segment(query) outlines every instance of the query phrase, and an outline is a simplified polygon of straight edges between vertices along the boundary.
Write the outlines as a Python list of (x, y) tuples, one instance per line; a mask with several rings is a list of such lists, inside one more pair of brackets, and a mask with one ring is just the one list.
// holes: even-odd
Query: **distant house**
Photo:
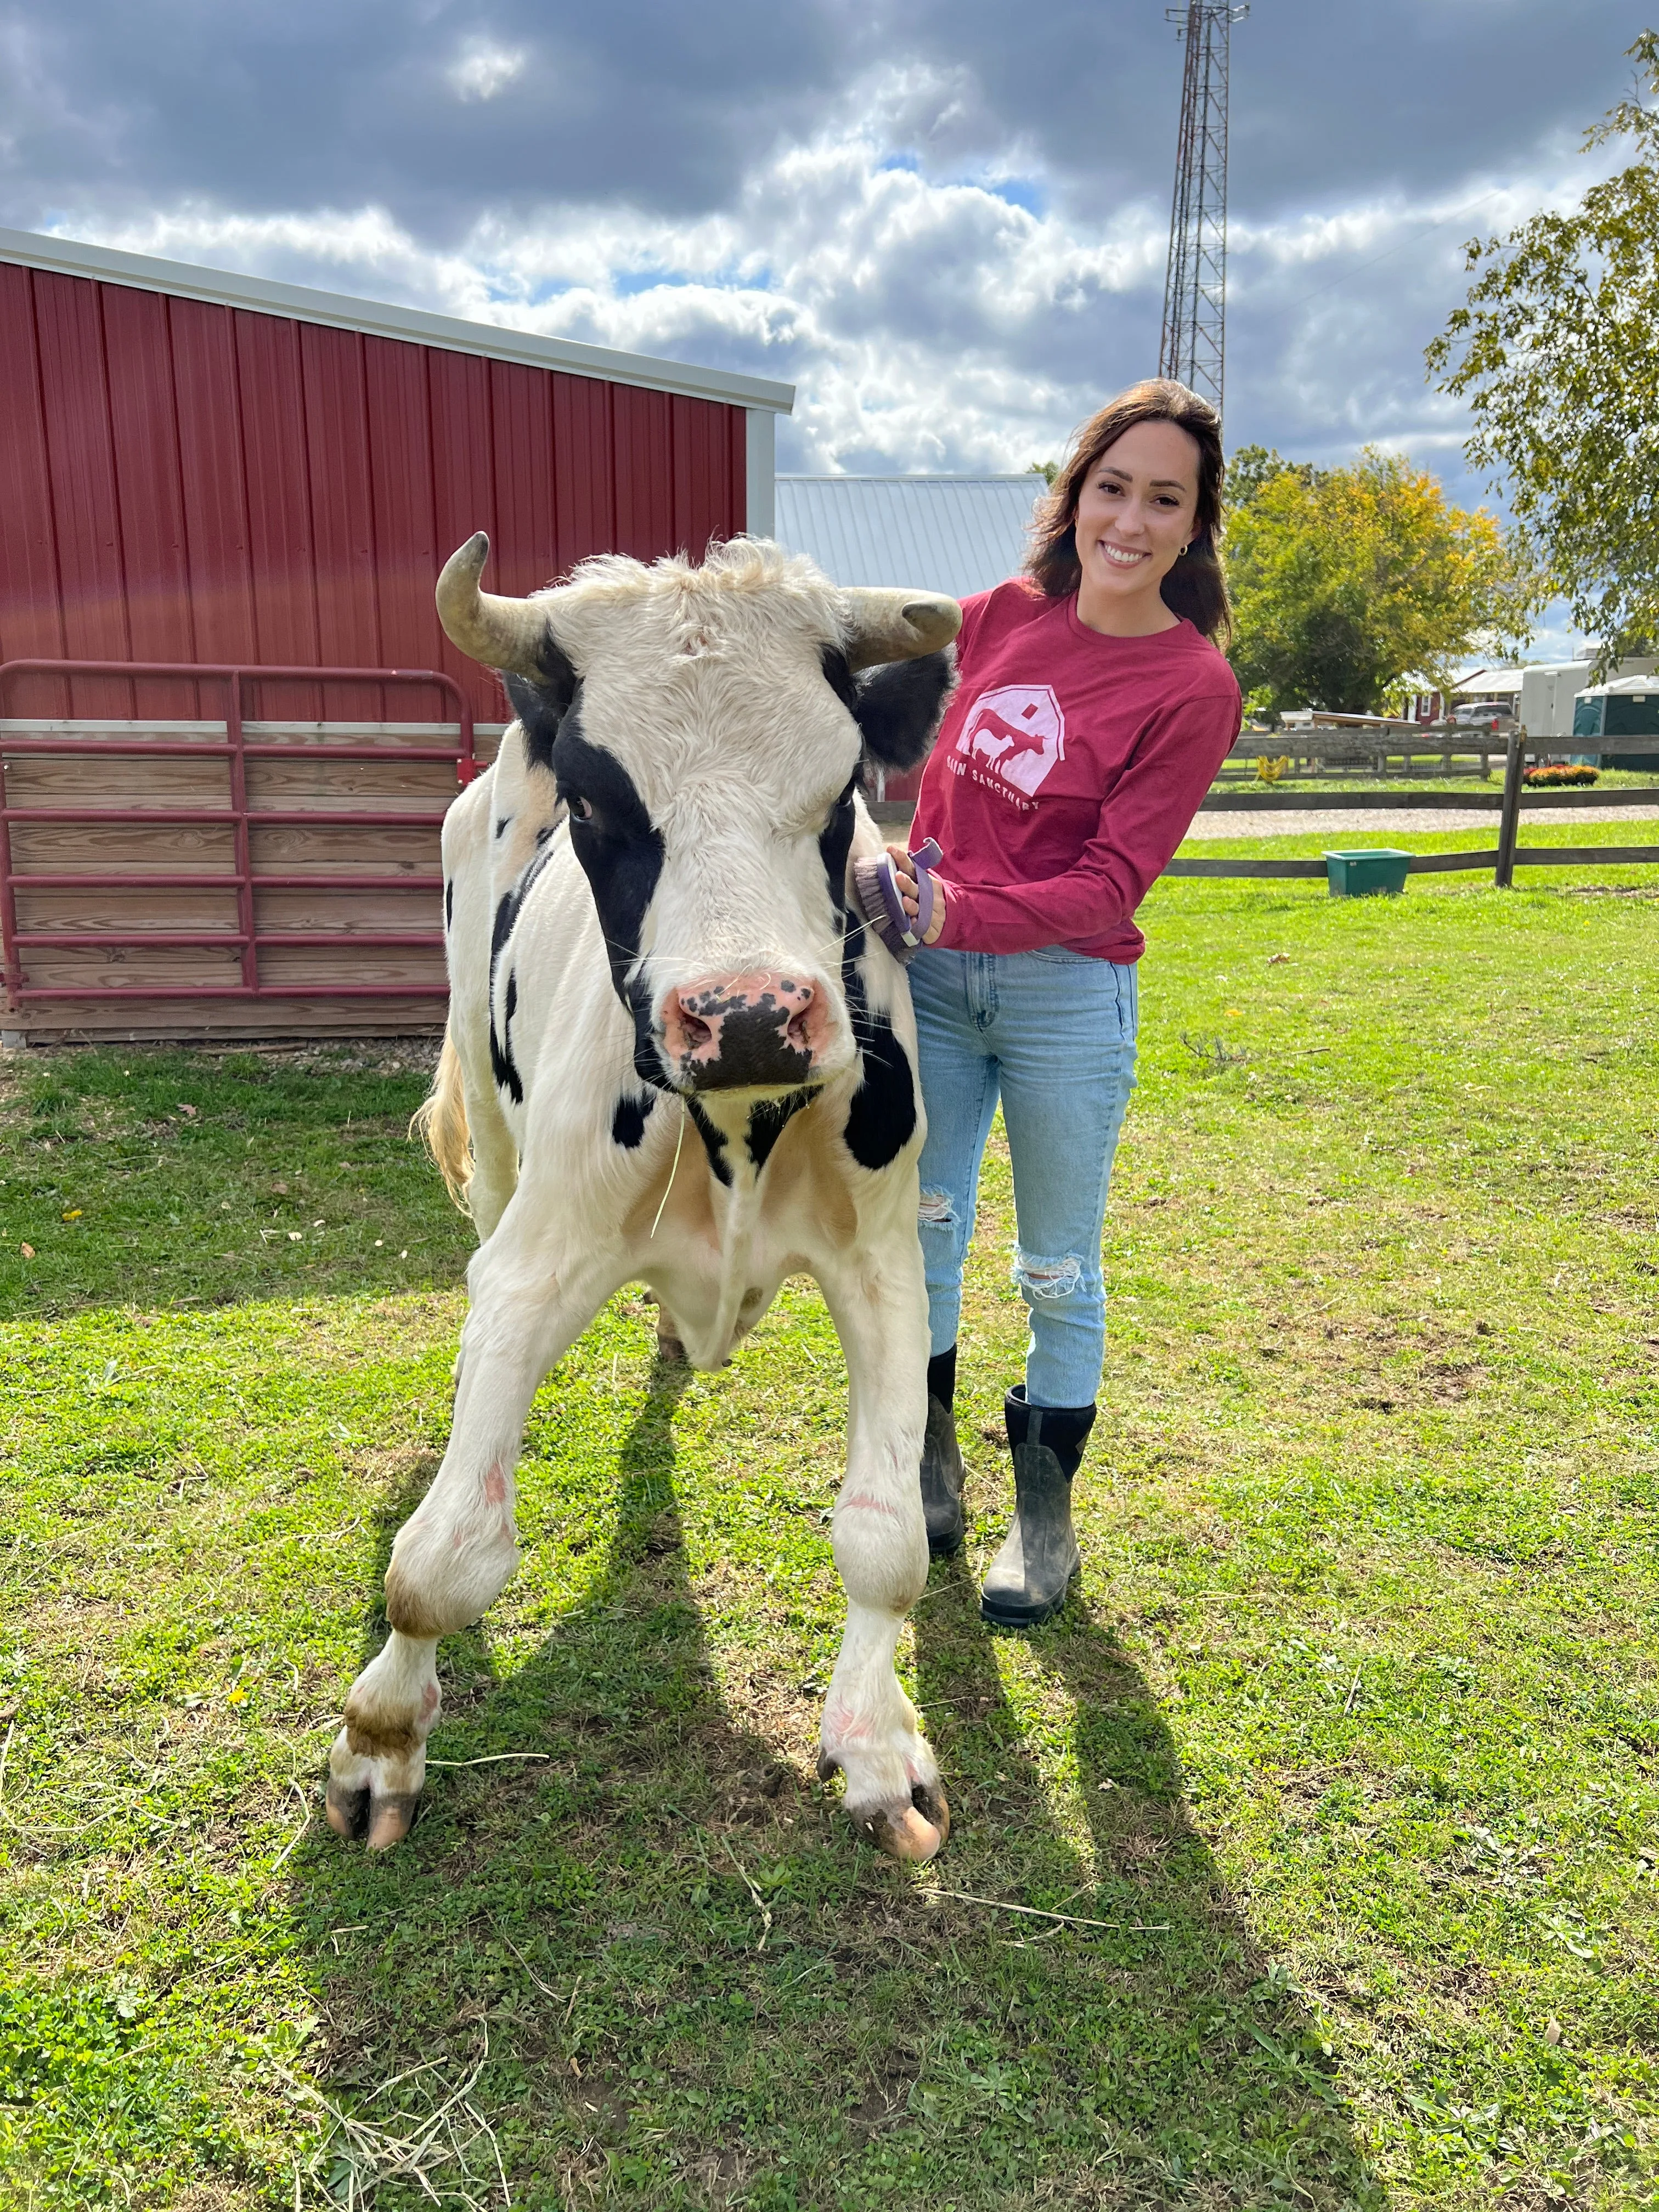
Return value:
[[(1039, 474), (1028, 473), (991, 477), (778, 476), (775, 481), (775, 538), (793, 550), (808, 555), (838, 586), (908, 586), (963, 599), (990, 588), (1018, 572), (1025, 556), (1035, 498), (1047, 488)], [(884, 778), (881, 793), (893, 803), (912, 799), (920, 783), (920, 773)]]
[[(1455, 684), (1448, 698), (1426, 688), (1408, 698), (1404, 711), (1407, 718), (1426, 724), (1460, 708), (1488, 703), (1495, 712), (1514, 716), (1532, 737), (1565, 738), (1574, 734), (1574, 700), (1586, 686), (1592, 664), (1589, 655), (1568, 662), (1481, 668), (1472, 671)], [(1652, 674), (1656, 664), (1650, 659), (1627, 658), (1617, 665), (1620, 675), (1644, 677)]]

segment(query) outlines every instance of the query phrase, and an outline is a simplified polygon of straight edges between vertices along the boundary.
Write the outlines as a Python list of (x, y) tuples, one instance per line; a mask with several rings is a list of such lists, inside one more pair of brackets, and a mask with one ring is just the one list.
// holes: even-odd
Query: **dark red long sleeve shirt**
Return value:
[(1146, 638), (1103, 636), (1080, 623), (1074, 598), (1053, 599), (1016, 580), (965, 601), (957, 647), (959, 682), (924, 776), (910, 844), (936, 837), (945, 854), (938, 872), (950, 895), (941, 945), (1005, 954), (1056, 945), (1119, 963), (1137, 961), (1146, 946), (1134, 912), (1179, 845), (1242, 724), (1239, 688), (1224, 656), (1188, 622)]

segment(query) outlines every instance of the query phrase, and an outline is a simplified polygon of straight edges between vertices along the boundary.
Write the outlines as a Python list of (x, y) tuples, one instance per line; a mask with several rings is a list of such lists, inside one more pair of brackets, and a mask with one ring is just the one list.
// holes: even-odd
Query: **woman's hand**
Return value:
[[(920, 911), (919, 891), (915, 862), (906, 847), (890, 843), (886, 849), (893, 863), (897, 889), (908, 921), (914, 923)], [(931, 921), (921, 942), (933, 945), (944, 930), (948, 897), (945, 886), (936, 876), (933, 878), (933, 908)]]

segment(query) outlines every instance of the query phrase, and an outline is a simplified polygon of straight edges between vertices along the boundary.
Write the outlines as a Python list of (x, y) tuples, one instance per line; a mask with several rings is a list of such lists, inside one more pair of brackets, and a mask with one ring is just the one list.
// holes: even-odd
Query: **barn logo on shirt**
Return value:
[(976, 775), (974, 780), (1006, 785), (1030, 799), (1065, 754), (1065, 717), (1054, 691), (1047, 685), (1009, 685), (984, 692), (974, 702), (957, 738), (956, 751), (976, 769), (982, 763), (990, 775)]

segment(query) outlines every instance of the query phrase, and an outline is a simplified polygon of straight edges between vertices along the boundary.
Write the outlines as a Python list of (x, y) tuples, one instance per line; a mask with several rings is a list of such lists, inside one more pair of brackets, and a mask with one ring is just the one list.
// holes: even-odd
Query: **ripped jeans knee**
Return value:
[(921, 1194), (918, 1210), (918, 1221), (920, 1228), (954, 1230), (957, 1221), (951, 1194), (943, 1190), (925, 1190)]
[(1029, 1305), (1073, 1298), (1083, 1285), (1084, 1262), (1079, 1255), (1068, 1255), (1057, 1258), (1039, 1257), (1017, 1246), (1012, 1270), (1012, 1279)]

